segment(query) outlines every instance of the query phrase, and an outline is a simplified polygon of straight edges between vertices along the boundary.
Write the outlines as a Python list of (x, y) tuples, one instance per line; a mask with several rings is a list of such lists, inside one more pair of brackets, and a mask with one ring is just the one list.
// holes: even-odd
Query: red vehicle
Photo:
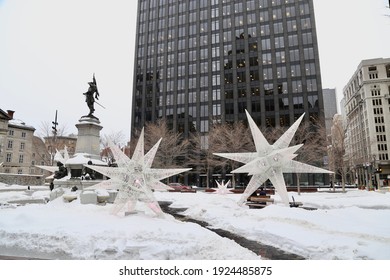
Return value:
[(180, 183), (171, 183), (167, 184), (170, 185), (168, 186), (176, 190), (189, 190), (193, 189), (189, 186), (184, 185)]

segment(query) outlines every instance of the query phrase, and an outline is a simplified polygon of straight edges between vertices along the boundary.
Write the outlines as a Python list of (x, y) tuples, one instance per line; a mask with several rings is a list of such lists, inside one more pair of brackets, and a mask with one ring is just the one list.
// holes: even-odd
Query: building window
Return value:
[(302, 92), (302, 81), (300, 80), (293, 80), (292, 83), (292, 87), (293, 93), (298, 93)]
[(26, 132), (22, 132), (21, 137), (24, 138), (26, 137)]
[(276, 59), (276, 63), (285, 63), (285, 51), (278, 51), (280, 52), (276, 52), (275, 55)]
[(306, 65), (305, 63), (305, 68), (306, 76), (315, 75), (316, 73), (315, 68), (315, 64), (313, 63), (307, 63)]
[(259, 7), (262, 8), (267, 8), (268, 6), (268, 0), (259, 0)]
[(12, 160), (12, 154), (11, 153), (7, 153), (6, 158), (6, 162), (11, 162)]
[(277, 23), (274, 23), (274, 34), (284, 33), (283, 32), (283, 23), (281, 22)]
[(201, 126), (200, 131), (201, 132), (208, 132), (209, 130), (209, 122), (206, 120), (202, 120), (200, 123)]
[(13, 142), (14, 141), (10, 140), (9, 139), (7, 147), (8, 149), (12, 149), (13, 147)]
[(269, 16), (268, 11), (264, 11), (263, 13), (261, 10), (260, 15), (260, 22), (268, 21), (269, 20)]
[(291, 50), (289, 51), (290, 55), (290, 61), (299, 61), (300, 59), (299, 50), (297, 49), (295, 50)]
[(369, 75), (369, 79), (377, 79), (378, 77), (377, 67), (375, 66), (370, 66), (369, 68), (368, 66)]
[(279, 7), (279, 9), (276, 9), (272, 11), (272, 16), (273, 20), (283, 19), (282, 18), (282, 11)]
[(306, 15), (310, 13), (309, 5), (307, 4), (301, 4), (300, 7), (300, 14), (302, 15)]
[(20, 143), (20, 150), (24, 150), (25, 146), (25, 143)]
[(296, 20), (290, 20), (292, 21), (287, 21), (287, 31), (290, 32), (296, 32), (297, 30), (297, 24)]
[(260, 27), (260, 32), (262, 36), (270, 35), (270, 26), (268, 25), (263, 25), (261, 26)]
[(289, 35), (288, 38), (288, 44), (290, 47), (295, 46), (299, 45), (298, 44), (298, 35), (294, 34), (296, 35)]
[(14, 131), (13, 130), (9, 130), (8, 134), (9, 136), (13, 136), (14, 135)]
[(305, 60), (309, 60), (314, 59), (314, 49), (312, 48), (305, 48), (304, 51), (304, 58)]
[(390, 64), (389, 64), (385, 66), (386, 72), (387, 77), (390, 78)]
[(310, 92), (317, 91), (317, 83), (316, 79), (308, 79), (307, 82), (307, 91)]
[(300, 64), (292, 64), (291, 67), (291, 77), (300, 77), (301, 75), (301, 71)]
[(18, 174), (23, 174), (23, 170), (22, 169), (18, 169), (18, 173), (17, 171)]
[(313, 96), (308, 96), (308, 100), (309, 108), (317, 108), (319, 107), (318, 102), (318, 96), (316, 95), (311, 95)]
[(24, 155), (19, 155), (19, 163), (23, 163), (24, 159)]
[(295, 6), (288, 6), (290, 7), (286, 7), (286, 17), (295, 17)]
[(373, 106), (381, 106), (382, 104), (382, 100), (380, 99), (374, 99), (372, 100)]
[(369, 79), (377, 79), (378, 77), (378, 73), (376, 72), (370, 72), (369, 75)]
[(311, 22), (310, 18), (304, 18), (306, 19), (301, 19), (301, 26), (302, 30), (306, 29), (310, 29), (311, 27)]

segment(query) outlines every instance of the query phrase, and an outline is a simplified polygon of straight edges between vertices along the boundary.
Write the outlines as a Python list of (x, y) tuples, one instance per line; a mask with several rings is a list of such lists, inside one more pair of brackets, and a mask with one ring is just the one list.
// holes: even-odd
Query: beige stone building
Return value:
[(66, 136), (56, 135), (58, 136), (50, 136), (44, 137), (44, 143), (46, 147), (46, 149), (50, 155), (54, 156), (57, 150), (62, 154), (64, 153), (65, 146), (69, 155), (70, 156), (74, 155), (75, 153), (77, 140), (77, 136), (76, 135), (72, 135)]
[(0, 109), (0, 181), (9, 184), (37, 184), (41, 183), (44, 177), (50, 175), (46, 172), (34, 166), (37, 165), (48, 165), (50, 162), (50, 157), (42, 140), (35, 136), (34, 135), (35, 128), (27, 124), (23, 121), (14, 118), (14, 111), (9, 110), (6, 112)]
[(347, 125), (347, 137), (346, 141), (348, 141), (346, 153), (349, 160), (350, 168), (355, 172), (355, 180), (359, 185), (370, 186), (376, 185), (381, 186), (387, 183), (390, 178), (390, 80), (390, 58), (376, 58), (378, 59), (363, 60), (359, 65), (357, 69), (343, 91), (345, 103), (345, 109)]

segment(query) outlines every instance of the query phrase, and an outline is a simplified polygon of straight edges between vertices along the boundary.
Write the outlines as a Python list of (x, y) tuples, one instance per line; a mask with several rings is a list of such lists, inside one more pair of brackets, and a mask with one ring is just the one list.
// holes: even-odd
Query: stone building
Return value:
[(20, 120), (14, 118), (14, 111), (9, 110), (6, 112), (0, 109), (0, 181), (9, 184), (33, 185), (43, 183), (44, 177), (50, 175), (35, 167), (35, 165), (47, 165), (49, 162), (49, 156), (42, 141), (34, 135), (35, 128)]
[(390, 142), (390, 58), (377, 58), (377, 59), (362, 60), (348, 83), (344, 88), (343, 93), (345, 101), (345, 109), (347, 120), (347, 134), (348, 148), (346, 152), (349, 160), (350, 167), (354, 172), (358, 184), (367, 186), (387, 184), (387, 180), (390, 179), (390, 158), (389, 154)]

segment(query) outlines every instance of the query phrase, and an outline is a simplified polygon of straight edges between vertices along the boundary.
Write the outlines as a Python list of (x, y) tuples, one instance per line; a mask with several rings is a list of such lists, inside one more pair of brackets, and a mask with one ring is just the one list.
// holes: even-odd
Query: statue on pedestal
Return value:
[(89, 85), (88, 91), (82, 94), (86, 96), (86, 100), (85, 100), (89, 109), (90, 110), (88, 115), (86, 116), (96, 118), (93, 114), (95, 110), (94, 108), (94, 104), (99, 98), (99, 94), (95, 77), (95, 75), (93, 75), (93, 81), (88, 83)]

